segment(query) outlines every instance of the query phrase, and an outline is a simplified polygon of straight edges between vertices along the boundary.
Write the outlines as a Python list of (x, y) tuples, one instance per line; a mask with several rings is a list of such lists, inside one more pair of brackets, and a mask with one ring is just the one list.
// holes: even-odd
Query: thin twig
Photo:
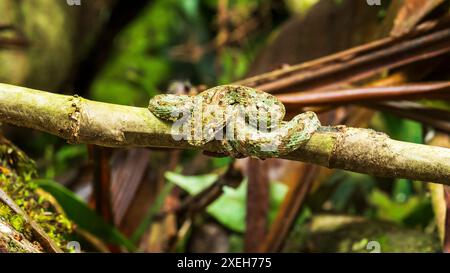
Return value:
[(389, 112), (403, 118), (411, 119), (422, 123), (432, 127), (443, 132), (450, 133), (450, 112), (448, 111), (432, 108), (416, 103), (408, 101), (392, 102), (386, 101), (388, 102), (383, 102), (366, 104), (362, 104), (363, 106), (377, 110)]
[(321, 92), (314, 91), (308, 92), (301, 92), (282, 94), (277, 95), (277, 96), (287, 108), (296, 107), (332, 105), (343, 105), (353, 103), (369, 102), (389, 100), (404, 100), (429, 99), (450, 99), (450, 82), (437, 82), (433, 83), (415, 83), (395, 86), (379, 87), (368, 87), (349, 89)]
[(0, 201), (4, 203), (16, 213), (24, 219), (26, 223), (30, 225), (34, 232), (39, 242), (43, 246), (44, 246), (47, 251), (55, 253), (59, 253), (63, 252), (53, 241), (38, 224), (34, 221), (19, 207), (15, 203), (0, 187)]
[(318, 90), (326, 88), (336, 88), (343, 84), (347, 84), (371, 77), (384, 70), (398, 67), (442, 55), (450, 51), (450, 31), (448, 17), (438, 21), (427, 22), (419, 26), (412, 32), (406, 36), (385, 38), (309, 62), (273, 71), (236, 82), (236, 84), (259, 88), (264, 91), (274, 93), (310, 90)]

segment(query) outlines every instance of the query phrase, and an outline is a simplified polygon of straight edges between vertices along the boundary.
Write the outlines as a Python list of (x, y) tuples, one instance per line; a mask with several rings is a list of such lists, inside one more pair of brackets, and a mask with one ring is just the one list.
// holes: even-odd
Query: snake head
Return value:
[(162, 94), (163, 95), (158, 95), (152, 98), (149, 103), (148, 109), (156, 116), (161, 119), (172, 121), (175, 121), (181, 118), (183, 114), (190, 113), (192, 106), (192, 97), (185, 95)]

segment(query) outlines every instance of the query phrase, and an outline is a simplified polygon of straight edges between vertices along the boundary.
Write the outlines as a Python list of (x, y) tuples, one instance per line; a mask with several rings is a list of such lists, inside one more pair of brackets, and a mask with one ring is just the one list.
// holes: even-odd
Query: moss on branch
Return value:
[[(74, 143), (86, 143), (112, 147), (156, 147), (186, 149), (193, 148), (188, 142), (174, 136), (171, 131), (171, 124), (157, 118), (145, 108), (132, 107), (105, 103), (87, 100), (76, 96), (61, 95), (4, 84), (0, 84), (0, 121), (47, 132), (58, 136)], [(450, 149), (391, 140), (387, 135), (370, 130), (338, 126), (336, 127), (321, 127), (303, 147), (283, 157), (287, 159), (308, 162), (332, 168), (337, 168), (384, 177), (395, 177), (434, 182), (450, 185)], [(223, 148), (218, 140), (206, 144), (202, 149), (212, 152), (222, 152)]]

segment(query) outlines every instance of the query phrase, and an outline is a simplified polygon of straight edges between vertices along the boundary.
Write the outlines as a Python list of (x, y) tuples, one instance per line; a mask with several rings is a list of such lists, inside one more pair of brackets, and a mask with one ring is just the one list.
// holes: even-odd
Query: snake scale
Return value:
[(234, 157), (241, 157), (248, 156), (260, 158), (277, 157), (290, 153), (306, 143), (312, 135), (321, 125), (319, 120), (314, 112), (307, 112), (299, 114), (289, 121), (283, 121), (285, 114), (285, 106), (274, 96), (256, 89), (242, 86), (230, 85), (224, 85), (208, 89), (195, 96), (166, 94), (158, 95), (152, 98), (149, 103), (149, 110), (157, 117), (166, 121), (171, 121), (179, 124), (190, 125), (182, 128), (188, 128), (184, 133), (187, 140), (192, 146), (201, 148), (207, 143), (213, 140), (220, 140), (224, 148), (224, 152)]

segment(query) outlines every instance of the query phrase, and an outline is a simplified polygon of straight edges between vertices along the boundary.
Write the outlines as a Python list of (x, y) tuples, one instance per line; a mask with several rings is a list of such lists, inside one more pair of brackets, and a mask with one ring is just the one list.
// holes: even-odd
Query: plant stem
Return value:
[[(160, 120), (144, 108), (125, 106), (92, 101), (75, 96), (61, 95), (4, 84), (0, 84), (0, 121), (43, 131), (66, 139), (71, 143), (84, 143), (110, 147), (156, 147), (186, 149), (193, 148), (186, 140), (175, 140), (174, 136), (171, 131), (171, 123)], [(450, 149), (391, 140), (387, 135), (367, 129), (352, 128), (343, 126), (325, 127), (320, 128), (302, 148), (282, 157), (286, 159), (308, 162), (331, 168), (337, 168), (384, 177), (395, 177), (426, 181), (450, 185)], [(202, 148), (213, 153), (223, 151), (220, 141), (211, 141)]]

